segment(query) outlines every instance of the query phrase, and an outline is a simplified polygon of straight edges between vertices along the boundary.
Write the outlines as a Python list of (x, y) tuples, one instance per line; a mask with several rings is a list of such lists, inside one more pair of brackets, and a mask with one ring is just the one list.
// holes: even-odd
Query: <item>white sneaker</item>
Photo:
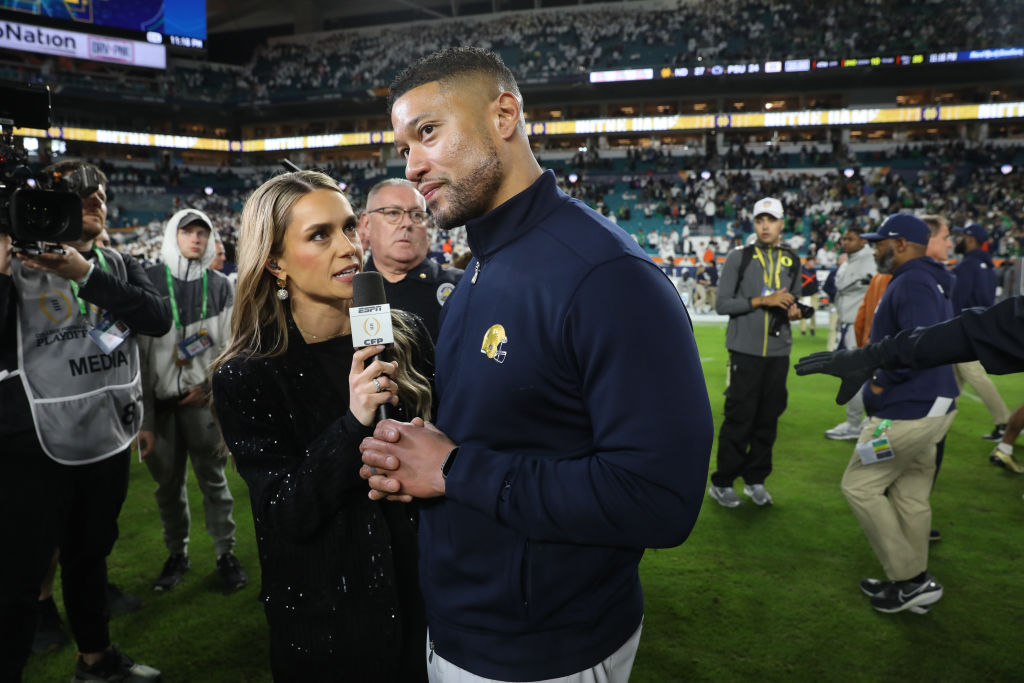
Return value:
[(737, 507), (741, 504), (741, 500), (732, 487), (719, 487), (712, 484), (709, 487), (709, 495), (721, 505), (728, 508), (733, 508)]
[(833, 428), (825, 431), (825, 436), (830, 439), (837, 440), (855, 440), (859, 438), (860, 432), (860, 425), (852, 425), (848, 422), (844, 421)]
[(743, 490), (744, 494), (751, 498), (754, 503), (759, 506), (772, 505), (773, 501), (772, 497), (763, 484), (755, 484), (753, 485), (745, 485)]

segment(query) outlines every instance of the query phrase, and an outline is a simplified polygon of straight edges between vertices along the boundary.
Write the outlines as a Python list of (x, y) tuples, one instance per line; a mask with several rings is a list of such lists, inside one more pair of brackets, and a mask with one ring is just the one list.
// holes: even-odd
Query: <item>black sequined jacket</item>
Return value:
[[(236, 356), (220, 367), (213, 378), (214, 402), (225, 440), (237, 463), (238, 471), (249, 487), (262, 572), (262, 597), (269, 622), (275, 679), (301, 679), (300, 666), (311, 674), (326, 668), (344, 672), (352, 680), (393, 680), (401, 651), (413, 645), (421, 654), (425, 637), (416, 570), (415, 520), (412, 508), (401, 503), (369, 501), (367, 483), (359, 477), (361, 439), (373, 433), (348, 411), (347, 381), (339, 386), (289, 319), (289, 346), (284, 355), (268, 359)], [(433, 347), (422, 322), (416, 317), (420, 371), (433, 378)], [(346, 337), (348, 356), (339, 344), (338, 380), (351, 366), (351, 339)], [(332, 680), (324, 671), (310, 680)], [(360, 674), (361, 662), (369, 667)]]

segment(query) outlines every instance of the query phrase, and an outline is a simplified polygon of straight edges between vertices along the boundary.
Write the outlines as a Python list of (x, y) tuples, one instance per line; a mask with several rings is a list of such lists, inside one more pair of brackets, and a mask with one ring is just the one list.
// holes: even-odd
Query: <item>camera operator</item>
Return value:
[(136, 334), (163, 335), (172, 324), (168, 307), (134, 259), (93, 244), (106, 224), (106, 177), (97, 167), (81, 161), (63, 161), (44, 170), (70, 180), (81, 198), (82, 231), (79, 240), (34, 254), (14, 252), (10, 235), (0, 235), (0, 438), (4, 443), (6, 474), (0, 481), (0, 538), (9, 552), (0, 567), (0, 681), (18, 681), (30, 650), (39, 588), (55, 548), (59, 546), (65, 609), (80, 652), (73, 680), (158, 680), (159, 671), (133, 662), (110, 644), (105, 591), (107, 575), (106, 559), (118, 534), (116, 521), (127, 492), (130, 446), (140, 428), (142, 399)]

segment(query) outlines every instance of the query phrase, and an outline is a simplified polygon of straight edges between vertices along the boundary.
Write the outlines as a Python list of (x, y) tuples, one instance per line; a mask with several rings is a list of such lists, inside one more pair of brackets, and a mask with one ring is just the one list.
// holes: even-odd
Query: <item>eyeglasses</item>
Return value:
[(406, 210), (396, 207), (383, 207), (377, 209), (368, 211), (367, 213), (380, 213), (387, 222), (393, 225), (397, 225), (401, 222), (403, 215), (407, 214), (414, 225), (423, 225), (429, 220), (429, 214), (425, 211), (417, 209), (411, 210)]

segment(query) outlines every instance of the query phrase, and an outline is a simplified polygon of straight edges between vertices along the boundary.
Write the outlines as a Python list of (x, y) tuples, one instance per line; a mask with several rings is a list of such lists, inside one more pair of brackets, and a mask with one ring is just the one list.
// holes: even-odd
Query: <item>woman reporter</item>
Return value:
[(430, 415), (433, 348), (423, 322), (408, 313), (392, 312), (395, 342), (389, 353), (394, 361), (370, 360), (383, 346), (353, 350), (348, 310), (353, 298), (352, 277), (363, 268), (356, 215), (335, 181), (319, 172), (303, 171), (280, 175), (264, 183), (247, 201), (241, 218), (236, 298), (228, 350), (214, 362), (214, 402), (224, 436), (250, 492), (262, 573), (262, 597), (269, 626), (272, 671), (277, 681), (362, 681), (425, 680), (425, 622), (416, 573), (415, 517), (407, 504), (369, 501), (367, 483), (359, 477), (359, 442), (372, 431), (376, 409), (385, 402), (396, 406), (401, 419)]

